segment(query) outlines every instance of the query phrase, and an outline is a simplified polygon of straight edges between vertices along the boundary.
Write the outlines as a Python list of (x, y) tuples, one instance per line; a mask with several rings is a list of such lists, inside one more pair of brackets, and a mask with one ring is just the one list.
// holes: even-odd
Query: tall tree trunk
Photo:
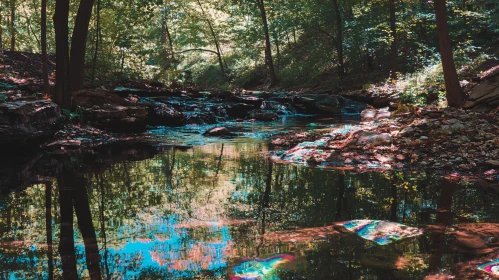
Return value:
[(70, 73), (70, 88), (72, 92), (82, 88), (84, 75), (84, 65), (86, 44), (89, 24), (94, 2), (93, 0), (80, 0), (80, 3), (71, 40), (70, 67), (69, 69)]
[(273, 32), (276, 49), (277, 59), (277, 66), (276, 64), (277, 71), (279, 71), (281, 63), (280, 45), (279, 38), (279, 33), (277, 32)]
[(446, 91), (446, 95), (448, 106), (451, 107), (461, 108), (463, 103), (464, 95), (461, 87), (458, 78), (453, 57), (452, 49), (448, 29), (445, 0), (434, 0), (435, 11), (437, 23), (437, 28), (441, 58), (443, 67), (444, 76)]
[(72, 196), (75, 212), (77, 218), (78, 224), (84, 243), (87, 268), (91, 279), (102, 279), (100, 267), (99, 268), (100, 258), (96, 236), (95, 229), (93, 225), (89, 204), (88, 196), (86, 188), (86, 180), (82, 175), (72, 176), (73, 190), (73, 196)]
[[(168, 19), (167, 14), (166, 7), (165, 8), (162, 21), (162, 32), (161, 43), (163, 48), (165, 60), (167, 56), (166, 47), (167, 42), (169, 45), (171, 56), (171, 60), (174, 61), (174, 54), (173, 43), (171, 35), (168, 24)], [(169, 65), (163, 65), (164, 69), (170, 68), (169, 67)], [(164, 6), (166, 6), (167, 5), (165, 3)]]
[(341, 9), (340, 11), (338, 0), (332, 0), (333, 7), (335, 12), (336, 20), (336, 30), (337, 28), (336, 36), (337, 46), (336, 46), (338, 57), (338, 72), (340, 76), (344, 76), (345, 72), (344, 68), (343, 47), (343, 37), (342, 24)]
[[(64, 279), (78, 279), (74, 243), (73, 220), (73, 203), (71, 191), (71, 185), (70, 183), (72, 178), (64, 173), (59, 175), (58, 176), (57, 181), (59, 189), (60, 220), (61, 222), (60, 231), (59, 246), (58, 250), (61, 257), (62, 269)], [(56, 1), (60, 3), (60, 0)]]
[(41, 7), (41, 38), (42, 60), (42, 72), (44, 89), (44, 93), (48, 95), (50, 92), (49, 87), (48, 68), (47, 45), (47, 34), (46, 30), (47, 12), (47, 0), (42, 0)]
[(69, 84), (70, 84), (69, 69), (69, 58), (68, 33), (69, 0), (57, 0), (56, 3), (54, 18), (53, 18), (55, 30), (56, 44), (56, 88), (54, 98), (55, 102), (61, 107), (69, 110), (71, 106), (71, 96)]
[(339, 186), (337, 198), (336, 203), (336, 207), (335, 220), (333, 221), (337, 222), (342, 220), (342, 211), (344, 195), (346, 187), (345, 180), (345, 171), (341, 170), (339, 171), (338, 172), (338, 176)]
[(16, 34), (15, 24), (16, 10), (16, 0), (12, 0), (10, 1), (11, 7), (9, 8), (11, 8), (10, 12), (11, 12), (10, 16), (10, 20), (11, 42), (10, 50), (15, 52)]
[(211, 35), (212, 35), (214, 42), (217, 51), (216, 52), (222, 74), (226, 79), (225, 74), (225, 70), (221, 54), (219, 42), (215, 33), (214, 30), (213, 26), (210, 20), (204, 10), (200, 2), (200, 0), (197, 0), (197, 2), (200, 7), (204, 17), (209, 27)]
[(274, 68), (272, 56), (270, 38), (267, 17), (265, 7), (264, 0), (257, 0), (257, 3), (260, 10), (263, 27), (265, 35), (265, 61), (268, 68), (270, 80), (270, 86), (271, 86), (275, 85), (277, 81)]
[(456, 187), (454, 182), (449, 181), (443, 178), (442, 180), (438, 204), (435, 224), (436, 224), (430, 235), (432, 243), (432, 251), (429, 260), (429, 268), (430, 272), (438, 272), (442, 267), (442, 255), (446, 253), (447, 249), (447, 245), (445, 243), (447, 227), (452, 226), (453, 221), (452, 204), (453, 196)]
[(96, 31), (95, 46), (94, 53), (92, 61), (92, 77), (91, 75), (92, 86), (94, 86), (95, 82), (95, 78), (96, 66), (98, 54), (99, 42), (101, 38), (100, 29), (100, 8), (101, 0), (97, 0), (96, 17)]
[(46, 210), (45, 214), (46, 224), (46, 228), (47, 250), (48, 272), (48, 279), (51, 280), (53, 279), (53, 268), (54, 270), (53, 261), (53, 255), (52, 232), (52, 195), (52, 183), (45, 183), (45, 202)]
[(397, 47), (396, 26), (396, 11), (395, 0), (389, 0), (390, 12), (390, 19), (391, 41), (391, 62), (392, 66), (391, 73), (391, 78), (393, 81), (397, 80), (397, 60), (398, 52)]
[[(0, 49), (3, 49), (3, 28), (0, 28)], [(3, 19), (2, 15), (2, 11), (0, 9), (0, 26), (2, 23)], [(6, 0), (0, 0), (0, 8), (3, 4), (1, 3)]]
[(100, 217), (101, 227), (100, 232), (102, 236), (103, 248), (104, 252), (103, 256), (104, 260), (104, 266), (106, 274), (105, 280), (106, 279), (110, 279), (109, 272), (108, 256), (107, 241), (106, 231), (105, 224), (106, 220), (105, 219), (104, 208), (105, 210), (105, 192), (103, 175), (102, 174), (97, 177), (99, 179), (100, 185), (101, 196), (100, 205)]

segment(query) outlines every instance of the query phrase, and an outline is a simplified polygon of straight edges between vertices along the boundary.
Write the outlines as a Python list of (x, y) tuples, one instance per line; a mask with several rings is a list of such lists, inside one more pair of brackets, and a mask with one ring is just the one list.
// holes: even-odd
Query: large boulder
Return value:
[(13, 145), (18, 146), (23, 146), (27, 144), (38, 144), (46, 138), (51, 137), (63, 120), (60, 109), (55, 103), (47, 100), (35, 100), (33, 101), (21, 101), (0, 103), (0, 146), (5, 147), (9, 147)]
[(78, 91), (73, 93), (73, 105), (82, 111), (84, 121), (87, 121), (91, 125), (98, 128), (111, 131), (132, 132), (145, 131), (148, 118), (148, 108), (144, 105), (138, 105), (130, 102), (123, 98), (104, 90), (96, 89), (98, 90), (86, 90)]
[(469, 97), (462, 107), (465, 109), (473, 109), (479, 111), (491, 111), (499, 106), (499, 67), (495, 72), (488, 75), (486, 79), (480, 84), (474, 88), (473, 88)]

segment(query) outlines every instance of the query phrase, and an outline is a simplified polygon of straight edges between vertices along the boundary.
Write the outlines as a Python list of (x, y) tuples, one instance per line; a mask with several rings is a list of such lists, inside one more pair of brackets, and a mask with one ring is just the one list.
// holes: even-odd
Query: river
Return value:
[[(146, 153), (139, 149), (120, 151), (120, 156), (94, 156), (91, 160), (74, 157), (68, 158), (52, 177), (2, 196), (0, 203), (0, 279), (85, 279), (89, 278), (118, 279), (423, 279), (426, 275), (440, 273), (481, 276), (478, 265), (490, 261), (497, 247), (497, 226), (499, 222), (499, 205), (496, 198), (468, 184), (457, 184), (442, 179), (436, 171), (416, 172), (407, 171), (362, 173), (272, 162), (268, 158), (269, 135), (281, 131), (325, 128), (335, 121), (289, 118), (270, 123), (227, 123), (242, 135), (233, 139), (208, 138), (200, 135), (208, 127), (155, 128), (148, 133), (164, 139), (163, 144), (148, 148)], [(422, 234), (379, 244), (342, 228), (342, 222), (353, 220), (385, 220), (419, 229)], [(487, 225), (489, 230), (476, 230), (478, 225)]]

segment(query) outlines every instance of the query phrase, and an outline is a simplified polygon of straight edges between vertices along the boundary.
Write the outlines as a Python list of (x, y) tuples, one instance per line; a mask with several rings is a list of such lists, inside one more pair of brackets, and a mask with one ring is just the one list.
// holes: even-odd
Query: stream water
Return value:
[[(493, 227), (499, 223), (499, 206), (497, 199), (470, 185), (445, 182), (435, 172), (413, 172), (357, 173), (270, 162), (266, 156), (268, 149), (268, 135), (281, 130), (322, 128), (332, 120), (306, 120), (293, 118), (268, 124), (258, 123), (230, 123), (244, 135), (231, 140), (201, 137), (198, 132), (207, 129), (199, 126), (151, 130), (150, 133), (164, 137), (164, 145), (142, 157), (137, 149), (103, 164), (83, 168), (79, 158), (71, 158), (60, 170), (54, 178), (4, 196), (0, 202), (0, 279), (92, 278), (115, 279), (422, 279), (428, 274), (445, 273), (485, 277), (477, 266), (493, 259), (497, 243), (498, 231), (475, 231), (477, 224)], [(335, 223), (357, 219), (386, 220), (421, 229), (423, 234), (380, 245), (351, 232), (340, 230), (341, 226), (331, 227)], [(471, 236), (471, 244), (460, 240), (462, 233)]]

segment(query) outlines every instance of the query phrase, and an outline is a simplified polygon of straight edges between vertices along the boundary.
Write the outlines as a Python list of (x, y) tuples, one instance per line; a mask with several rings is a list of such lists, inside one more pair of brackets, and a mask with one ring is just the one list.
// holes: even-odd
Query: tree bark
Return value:
[(16, 2), (15, 0), (11, 0), (10, 4), (11, 4), (10, 24), (11, 38), (11, 44), (10, 49), (11, 51), (15, 51), (16, 35), (15, 23), (15, 19), (16, 15), (15, 16), (16, 10)]
[(42, 60), (42, 72), (44, 89), (44, 93), (48, 95), (50, 92), (49, 85), (48, 68), (47, 45), (47, 34), (46, 30), (47, 12), (47, 0), (42, 0), (41, 7), (41, 38)]
[(270, 86), (274, 86), (275, 85), (277, 81), (274, 68), (272, 56), (270, 38), (267, 17), (264, 2), (264, 0), (257, 0), (257, 3), (260, 10), (263, 27), (265, 35), (265, 61), (268, 68), (270, 81)]
[(83, 84), (84, 72), (85, 51), (89, 24), (94, 2), (93, 0), (80, 0), (80, 3), (71, 40), (70, 67), (69, 69), (70, 73), (70, 87), (72, 92), (81, 89)]
[(67, 109), (71, 109), (71, 96), (69, 84), (70, 84), (69, 69), (69, 58), (68, 33), (69, 0), (57, 0), (56, 3), (54, 18), (53, 18), (55, 30), (56, 44), (56, 88), (54, 97), (54, 101), (61, 107)]
[(461, 108), (463, 103), (464, 95), (458, 79), (454, 61), (448, 28), (446, 10), (445, 0), (434, 0), (434, 4), (437, 23), (437, 30), (441, 57), (443, 68), (447, 102), (449, 107)]
[(340, 77), (345, 75), (345, 71), (344, 67), (343, 48), (343, 38), (342, 21), (341, 12), (339, 6), (338, 0), (332, 0), (332, 2), (336, 17), (336, 30), (337, 28), (336, 37), (336, 46), (338, 57), (338, 72)]
[(396, 27), (396, 11), (395, 0), (389, 0), (390, 12), (390, 19), (391, 41), (391, 62), (392, 66), (391, 73), (391, 78), (393, 81), (397, 80), (397, 60), (398, 52), (397, 48)]

